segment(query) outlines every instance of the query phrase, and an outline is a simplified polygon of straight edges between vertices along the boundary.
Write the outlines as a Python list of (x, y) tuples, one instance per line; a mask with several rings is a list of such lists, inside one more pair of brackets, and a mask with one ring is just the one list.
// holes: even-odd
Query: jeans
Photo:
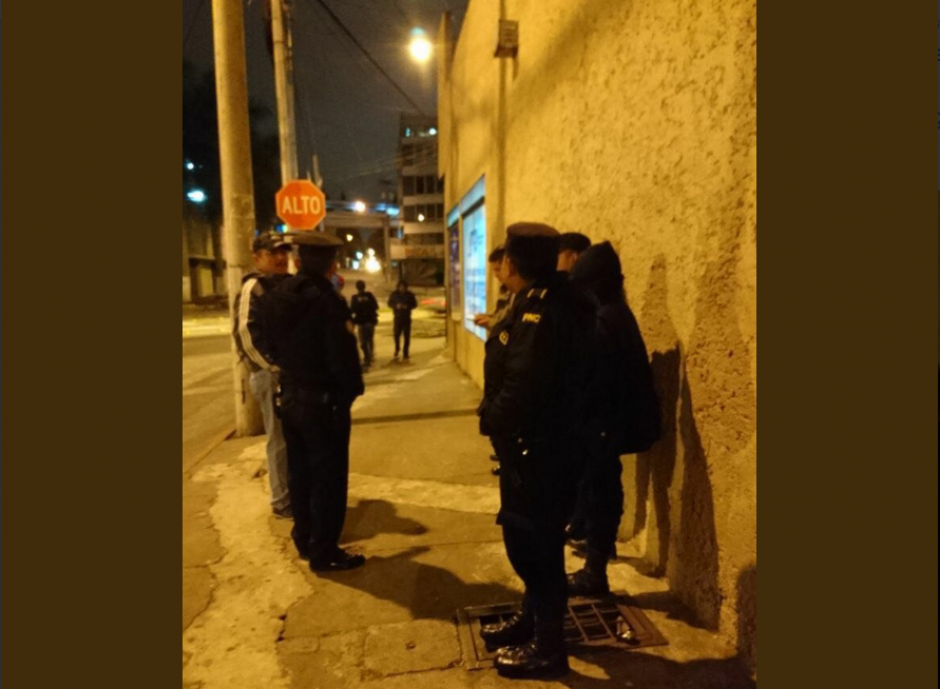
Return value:
[(374, 342), (375, 324), (369, 323), (367, 324), (362, 324), (358, 326), (358, 332), (360, 345), (363, 352), (365, 365), (370, 365), (374, 358)]
[(267, 440), (266, 449), (272, 508), (279, 510), (288, 507), (290, 503), (288, 484), (288, 472), (287, 449), (280, 420), (276, 416), (274, 408), (274, 394), (277, 382), (275, 374), (267, 370), (261, 370), (250, 374), (250, 387), (261, 408)]

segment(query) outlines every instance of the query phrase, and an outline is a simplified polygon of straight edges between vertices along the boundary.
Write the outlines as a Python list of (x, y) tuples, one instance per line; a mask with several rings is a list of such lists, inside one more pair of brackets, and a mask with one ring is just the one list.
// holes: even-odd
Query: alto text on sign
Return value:
[(295, 180), (285, 184), (276, 194), (276, 207), (278, 216), (289, 226), (294, 229), (313, 229), (322, 221), (326, 214), (325, 197), (323, 193), (318, 187), (308, 180)]

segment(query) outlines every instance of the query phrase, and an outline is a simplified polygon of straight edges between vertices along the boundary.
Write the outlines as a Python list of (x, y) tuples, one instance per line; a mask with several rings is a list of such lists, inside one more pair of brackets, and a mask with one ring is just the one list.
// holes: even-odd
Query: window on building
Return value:
[(405, 206), (403, 209), (404, 218), (405, 222), (416, 222), (418, 213), (416, 206)]
[(415, 177), (411, 176), (403, 176), (403, 194), (407, 196), (415, 194), (416, 185), (416, 181)]
[(416, 187), (416, 194), (422, 194), (426, 193), (425, 188), (426, 190), (425, 181), (426, 181), (424, 177), (415, 177)]

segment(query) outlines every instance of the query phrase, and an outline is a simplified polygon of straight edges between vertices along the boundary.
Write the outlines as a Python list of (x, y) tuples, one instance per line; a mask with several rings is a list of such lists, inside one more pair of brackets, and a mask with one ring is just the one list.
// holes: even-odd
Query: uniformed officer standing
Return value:
[(290, 240), (299, 247), (300, 272), (281, 283), (265, 305), (271, 329), (273, 358), (281, 370), (281, 414), (288, 453), (290, 499), (294, 514), (293, 540), (301, 557), (309, 560), (311, 569), (316, 572), (353, 569), (364, 564), (364, 556), (349, 553), (338, 546), (346, 514), (349, 465), (350, 409), (355, 398), (363, 393), (364, 387), (349, 307), (333, 287), (331, 279), (336, 270), (335, 255), (341, 240), (325, 233), (312, 232), (293, 235)]
[(547, 679), (564, 675), (569, 670), (563, 635), (567, 597), (564, 563), (565, 524), (569, 518), (581, 469), (576, 445), (585, 415), (586, 380), (591, 365), (594, 315), (594, 304), (579, 290), (570, 285), (565, 275), (557, 273), (558, 233), (553, 227), (532, 223), (520, 223), (508, 227), (503, 279), (516, 295), (514, 309), (487, 346), (485, 363), (486, 391), (480, 409), (480, 430), (493, 440), (502, 463), (500, 480), (501, 508), (497, 521), (502, 527), (508, 559), (526, 586), (522, 611), (505, 623), (483, 627), (481, 634), (489, 647), (500, 647), (495, 666), (503, 676)]

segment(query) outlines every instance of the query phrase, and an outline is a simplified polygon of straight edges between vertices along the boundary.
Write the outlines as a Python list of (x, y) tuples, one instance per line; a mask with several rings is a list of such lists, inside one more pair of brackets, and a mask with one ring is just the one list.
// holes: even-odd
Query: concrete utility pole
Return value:
[(278, 113), (278, 122), (282, 185), (298, 178), (298, 167), (296, 137), (294, 94), (292, 60), (292, 44), (289, 0), (270, 0), (276, 94)]
[[(242, 0), (212, 0), (214, 49), (218, 108), (219, 139), (223, 204), (224, 249), (227, 267), (226, 276), (230, 308), (234, 309), (234, 302), (241, 289), (242, 276), (252, 267), (250, 245), (255, 226), (244, 30)], [(248, 367), (239, 361), (233, 343), (235, 386), (236, 431), (239, 436), (257, 435), (263, 432), (263, 424), (259, 406), (250, 391)]]

